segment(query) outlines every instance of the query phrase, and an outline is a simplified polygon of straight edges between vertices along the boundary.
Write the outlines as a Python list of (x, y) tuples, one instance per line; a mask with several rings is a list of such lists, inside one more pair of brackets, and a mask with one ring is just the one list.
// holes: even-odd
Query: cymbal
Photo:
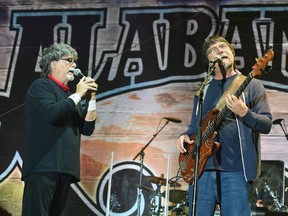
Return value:
[[(153, 183), (161, 185), (166, 186), (166, 183), (167, 179), (162, 177), (151, 176), (147, 176), (147, 177), (151, 183)], [(169, 182), (170, 186), (176, 187), (180, 187), (182, 185), (174, 181), (171, 181)]]
[[(187, 199), (188, 191), (182, 190), (169, 190), (169, 201), (175, 203), (180, 203), (182, 201)], [(162, 192), (161, 196), (165, 198), (166, 192), (165, 190), (164, 192)]]
[(151, 192), (155, 190), (153, 189), (145, 186), (141, 186), (141, 187), (139, 186), (141, 185), (137, 185), (135, 186), (139, 187), (142, 189), (148, 192)]

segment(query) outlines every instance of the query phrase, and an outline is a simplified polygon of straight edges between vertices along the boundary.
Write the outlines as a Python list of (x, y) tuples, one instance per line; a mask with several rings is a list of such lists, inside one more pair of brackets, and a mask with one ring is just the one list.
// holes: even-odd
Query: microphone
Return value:
[(284, 120), (282, 119), (275, 119), (272, 123), (272, 124), (277, 125), (278, 124), (282, 124), (280, 123)]
[(165, 119), (174, 123), (180, 123), (183, 122), (179, 119), (172, 117), (163, 117), (163, 119)]
[(210, 60), (209, 63), (214, 64), (218, 62), (219, 63), (220, 63), (222, 59), (221, 55), (217, 55), (214, 59)]
[(282, 118), (280, 119), (276, 119), (271, 123), (275, 125), (279, 124), (281, 127), (287, 140), (288, 140), (288, 135), (287, 130), (285, 125), (285, 121), (283, 126), (281, 122), (285, 119)]
[(76, 68), (71, 68), (69, 71), (73, 73), (76, 77), (80, 78), (80, 79), (84, 77), (84, 76), (81, 71), (80, 69)]

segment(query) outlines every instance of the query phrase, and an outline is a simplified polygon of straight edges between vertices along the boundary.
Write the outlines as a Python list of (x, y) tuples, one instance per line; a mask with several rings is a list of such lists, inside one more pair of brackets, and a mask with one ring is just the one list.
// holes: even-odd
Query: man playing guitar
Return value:
[[(235, 51), (231, 44), (224, 38), (218, 35), (214, 35), (206, 39), (202, 49), (204, 62), (208, 65), (212, 63), (214, 68), (213, 74), (208, 81), (203, 90), (202, 122), (206, 121), (210, 123), (208, 112), (216, 108), (224, 94), (224, 106), (223, 110), (227, 111), (215, 129), (215, 133), (211, 137), (211, 143), (215, 142), (219, 144), (215, 153), (202, 162), (203, 170), (199, 173), (197, 202), (196, 211), (196, 216), (210, 216), (214, 215), (215, 205), (219, 202), (222, 216), (251, 216), (249, 202), (249, 183), (256, 178), (258, 157), (256, 138), (259, 133), (269, 134), (272, 124), (272, 117), (266, 96), (265, 89), (260, 81), (251, 77), (255, 71), (259, 73), (259, 69), (255, 70), (246, 80), (247, 87), (242, 85), (242, 92), (238, 91), (239, 95), (235, 94), (229, 92), (225, 94), (229, 88), (235, 84), (234, 80), (239, 76), (243, 76), (235, 67)], [(184, 161), (188, 163), (182, 168), (184, 180), (186, 173), (185, 167), (192, 163), (187, 160), (190, 153), (191, 146), (195, 146), (194, 136), (198, 127), (197, 120), (199, 101), (199, 96), (194, 96), (194, 106), (190, 125), (186, 131), (177, 139), (177, 148), (180, 152), (180, 167)], [(192, 208), (193, 184), (191, 176), (187, 174), (186, 180), (190, 183), (189, 188), (189, 210), (191, 216)], [(207, 141), (209, 147), (209, 141), (205, 140), (201, 143), (205, 146)], [(205, 139), (205, 128), (203, 128), (203, 139)], [(255, 65), (254, 69), (263, 62), (261, 58), (260, 64)], [(187, 170), (193, 172), (193, 167)]]

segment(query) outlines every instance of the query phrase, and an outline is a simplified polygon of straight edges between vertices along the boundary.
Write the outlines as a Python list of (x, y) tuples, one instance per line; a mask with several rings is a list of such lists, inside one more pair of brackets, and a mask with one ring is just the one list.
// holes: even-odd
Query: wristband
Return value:
[(79, 94), (77, 93), (75, 93), (71, 95), (67, 98), (69, 98), (73, 100), (75, 104), (76, 106), (81, 100), (81, 98)]
[(96, 100), (90, 100), (88, 104), (87, 112), (88, 111), (92, 111), (96, 110)]

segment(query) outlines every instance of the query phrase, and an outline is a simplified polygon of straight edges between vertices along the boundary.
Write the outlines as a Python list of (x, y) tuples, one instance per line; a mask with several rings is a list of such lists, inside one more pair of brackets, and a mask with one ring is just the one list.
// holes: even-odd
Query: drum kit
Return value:
[(149, 204), (150, 214), (148, 215), (155, 216), (160, 216), (164, 215), (164, 208), (162, 205), (162, 199), (166, 199), (167, 196), (170, 204), (172, 202), (171, 206), (168, 206), (168, 215), (175, 216), (184, 216), (188, 215), (187, 209), (188, 209), (187, 203), (188, 199), (188, 191), (184, 190), (176, 190), (176, 188), (181, 187), (181, 184), (180, 184), (175, 181), (169, 181), (169, 186), (174, 189), (172, 189), (168, 191), (169, 195), (166, 195), (166, 191), (161, 192), (161, 188), (162, 186), (166, 186), (167, 179), (163, 177), (163, 175), (160, 176), (162, 177), (150, 176), (147, 177), (148, 181), (157, 185), (155, 189), (144, 186), (141, 188), (149, 193), (150, 200)]

